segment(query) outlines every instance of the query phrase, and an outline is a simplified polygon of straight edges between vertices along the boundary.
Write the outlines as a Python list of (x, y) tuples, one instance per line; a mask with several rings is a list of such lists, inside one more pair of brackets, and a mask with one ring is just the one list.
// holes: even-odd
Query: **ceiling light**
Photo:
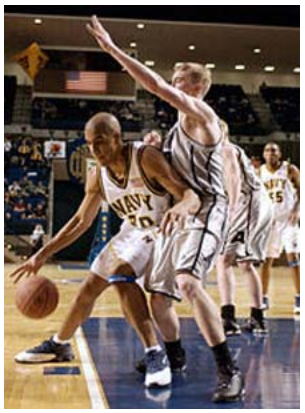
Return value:
[(245, 70), (246, 66), (241, 64), (237, 64), (239, 65), (235, 65), (235, 69), (238, 70)]
[(42, 19), (38, 18), (35, 18), (34, 21), (35, 24), (38, 25), (42, 24)]
[(189, 45), (188, 48), (190, 51), (194, 51), (196, 49), (195, 45)]
[(215, 69), (216, 65), (213, 63), (206, 63), (205, 66), (207, 69)]
[(145, 27), (146, 26), (142, 23), (138, 23), (140, 24), (137, 24), (137, 28), (140, 29), (144, 29)]
[(295, 67), (293, 70), (294, 73), (300, 73), (300, 67)]
[(254, 48), (253, 51), (253, 53), (258, 54), (262, 53), (261, 52), (261, 49), (259, 48)]
[(151, 67), (155, 66), (155, 62), (153, 61), (147, 60), (146, 62), (145, 60), (145, 65)]
[(130, 45), (131, 48), (136, 48), (137, 47), (137, 43), (135, 42), (131, 42)]
[(275, 71), (275, 67), (273, 66), (265, 66), (264, 69), (266, 72), (271, 72)]

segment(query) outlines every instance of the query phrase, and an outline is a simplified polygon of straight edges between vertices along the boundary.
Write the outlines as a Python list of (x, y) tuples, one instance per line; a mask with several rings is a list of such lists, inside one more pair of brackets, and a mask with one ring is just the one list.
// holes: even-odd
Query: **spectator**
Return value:
[(15, 212), (21, 213), (25, 212), (26, 209), (24, 200), (21, 198), (19, 198), (14, 205), (13, 210)]
[(46, 219), (45, 210), (45, 208), (43, 204), (42, 203), (38, 203), (36, 206), (35, 213), (37, 218)]
[(32, 247), (31, 255), (33, 255), (43, 246), (43, 242), (45, 233), (43, 228), (42, 225), (38, 224), (37, 224), (30, 238)]

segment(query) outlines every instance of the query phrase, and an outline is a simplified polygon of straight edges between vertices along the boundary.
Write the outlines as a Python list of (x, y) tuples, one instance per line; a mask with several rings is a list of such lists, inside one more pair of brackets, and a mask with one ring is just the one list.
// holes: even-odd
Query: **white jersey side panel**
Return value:
[(144, 143), (138, 142), (130, 144), (129, 149), (129, 154), (127, 162), (127, 168), (125, 176), (125, 182), (121, 184), (116, 181), (107, 168), (101, 168), (101, 179), (105, 196), (107, 201), (120, 218), (126, 222), (140, 229), (145, 229), (159, 225), (165, 212), (169, 207), (169, 195), (164, 191), (156, 192), (152, 187), (148, 187), (149, 184), (146, 177), (139, 164), (139, 152)]

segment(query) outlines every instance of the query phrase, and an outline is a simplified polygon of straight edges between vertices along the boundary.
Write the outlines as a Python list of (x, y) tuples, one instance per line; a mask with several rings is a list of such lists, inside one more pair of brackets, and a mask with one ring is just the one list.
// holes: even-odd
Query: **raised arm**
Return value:
[(99, 210), (102, 197), (98, 183), (96, 171), (92, 171), (89, 175), (86, 185), (85, 197), (77, 211), (73, 216), (55, 236), (33, 256), (11, 273), (10, 277), (14, 278), (14, 282), (16, 282), (26, 274), (27, 275), (36, 274), (49, 257), (73, 243), (76, 240), (89, 229)]
[(192, 97), (170, 85), (160, 76), (137, 60), (131, 57), (123, 51), (114, 43), (109, 34), (98, 20), (96, 16), (92, 16), (92, 25), (87, 24), (87, 29), (93, 36), (104, 51), (108, 53), (121, 64), (134, 79), (146, 89), (169, 103), (178, 110), (192, 117), (196, 118), (196, 120), (204, 124), (213, 123), (217, 118), (211, 107), (204, 102), (198, 99)]
[(142, 155), (140, 160), (141, 166), (146, 176), (151, 182), (155, 182), (160, 185), (178, 201), (175, 206), (169, 209), (164, 216), (160, 228), (163, 233), (170, 233), (176, 221), (182, 228), (187, 215), (195, 215), (201, 207), (201, 203), (198, 196), (182, 179), (175, 171), (160, 151), (154, 147), (150, 146), (146, 146), (143, 150)]

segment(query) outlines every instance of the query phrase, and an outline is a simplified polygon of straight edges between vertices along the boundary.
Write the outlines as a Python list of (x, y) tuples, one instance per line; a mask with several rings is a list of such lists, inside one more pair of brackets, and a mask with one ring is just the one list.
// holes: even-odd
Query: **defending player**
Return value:
[[(139, 144), (122, 144), (120, 125), (115, 117), (106, 113), (99, 113), (89, 120), (85, 129), (85, 138), (91, 152), (99, 164), (98, 172), (90, 175), (87, 182), (85, 197), (77, 212), (58, 234), (31, 258), (15, 270), (11, 275), (17, 280), (26, 274), (36, 274), (47, 259), (79, 238), (91, 225), (99, 210), (102, 199), (106, 200), (124, 221), (120, 231), (107, 245), (96, 258), (60, 329), (56, 335), (38, 346), (16, 355), (16, 361), (20, 362), (67, 361), (74, 357), (69, 342), (77, 328), (89, 316), (95, 301), (110, 284), (117, 281), (128, 281), (132, 277), (144, 275), (148, 269), (158, 225), (164, 231), (168, 231), (175, 221), (181, 223), (189, 214), (194, 214), (200, 206), (199, 198), (177, 175), (159, 150)], [(147, 387), (155, 385), (163, 386), (171, 383), (171, 374), (167, 356), (158, 344), (143, 292), (136, 283), (117, 283), (126, 316), (140, 338), (146, 350), (145, 360), (147, 367), (145, 381)], [(169, 210), (169, 196), (165, 190), (180, 201)], [(149, 286), (149, 280), (145, 283)]]
[(288, 265), (291, 269), (296, 291), (294, 309), (294, 313), (300, 314), (300, 268), (299, 255), (300, 251), (299, 238), (300, 200), (300, 173), (297, 167), (287, 162), (282, 160), (281, 150), (278, 144), (271, 142), (265, 146), (263, 156), (266, 163), (260, 167), (260, 176), (272, 201), (274, 214), (271, 232), (268, 240), (266, 253), (267, 259), (263, 265), (261, 271), (265, 308), (269, 308), (268, 290), (271, 268), (274, 260), (280, 256), (283, 249), (285, 249)]
[[(213, 352), (218, 369), (218, 386), (213, 397), (214, 402), (238, 400), (243, 392), (243, 380), (241, 374), (234, 364), (228, 347), (216, 305), (202, 287), (202, 280), (214, 262), (223, 242), (227, 215), (227, 200), (224, 192), (221, 147), (221, 131), (218, 118), (212, 109), (202, 100), (208, 91), (211, 83), (211, 74), (202, 65), (187, 63), (176, 66), (171, 85), (154, 72), (122, 51), (112, 40), (109, 34), (94, 15), (91, 26), (87, 25), (88, 30), (94, 37), (102, 49), (118, 61), (136, 81), (149, 91), (169, 103), (179, 111), (179, 121), (172, 129), (163, 147), (164, 152), (176, 170), (200, 196), (202, 205), (195, 217), (187, 219), (183, 231), (175, 227), (172, 236), (159, 236), (155, 244), (154, 263), (151, 279), (151, 291), (164, 292), (171, 286), (175, 295), (175, 285), (192, 306), (195, 318), (199, 328)], [(171, 324), (170, 320), (173, 315), (170, 304), (161, 298), (156, 306), (159, 310), (158, 325), (162, 330)]]
[(227, 335), (233, 335), (240, 334), (240, 328), (236, 321), (235, 314), (235, 278), (232, 266), (236, 261), (242, 273), (246, 276), (249, 288), (250, 298), (250, 318), (243, 327), (248, 331), (256, 333), (266, 333), (267, 331), (264, 321), (262, 307), (262, 287), (259, 275), (253, 263), (264, 261), (265, 257), (265, 249), (268, 236), (270, 232), (272, 219), (272, 206), (267, 193), (253, 166), (243, 150), (238, 146), (230, 143), (228, 125), (222, 121), (224, 137), (223, 147), (226, 185), (229, 197), (229, 228), (224, 250), (217, 260), (217, 275), (222, 307), (221, 312), (225, 331)]

